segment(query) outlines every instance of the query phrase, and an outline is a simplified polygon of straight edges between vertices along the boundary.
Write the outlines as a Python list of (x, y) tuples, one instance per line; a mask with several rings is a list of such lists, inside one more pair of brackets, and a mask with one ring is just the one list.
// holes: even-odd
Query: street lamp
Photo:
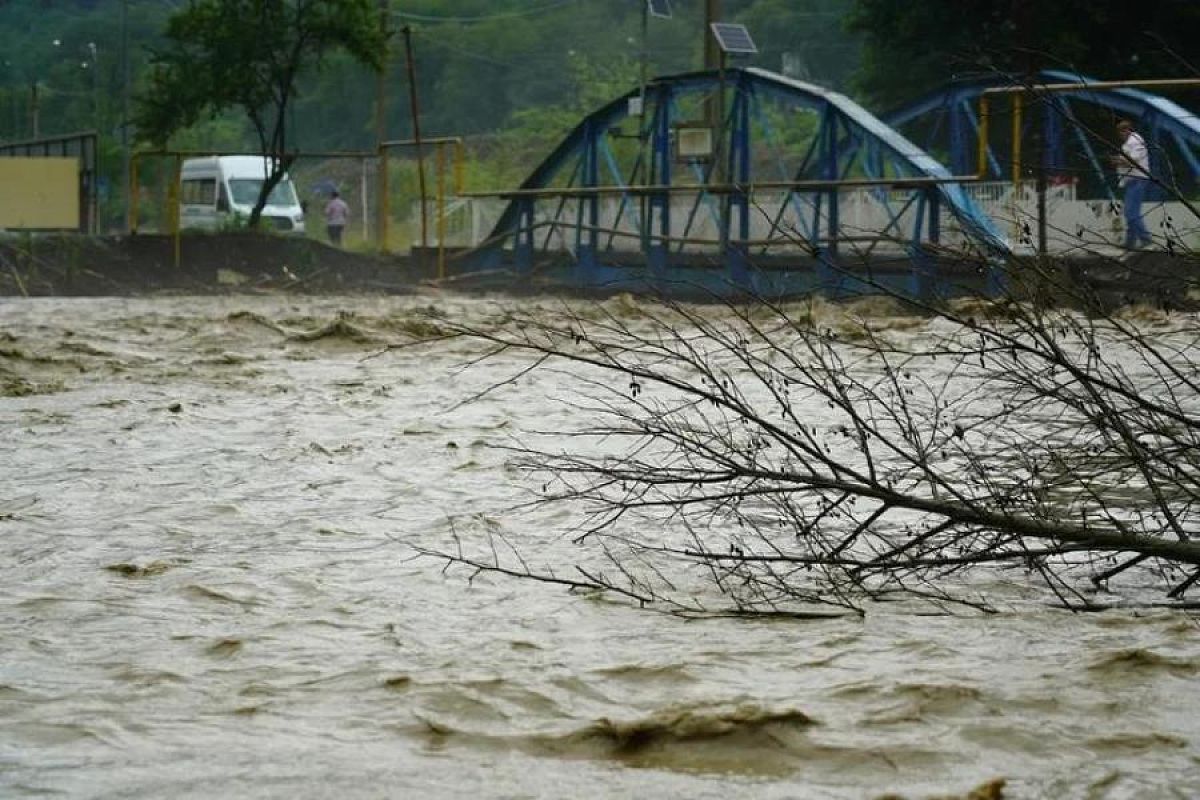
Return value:
[(672, 14), (670, 0), (643, 0), (642, 4), (641, 19), (640, 74), (640, 90), (635, 104), (631, 98), (629, 111), (632, 116), (636, 108), (636, 116), (644, 116), (646, 108), (646, 87), (648, 79), (647, 69), (648, 57), (648, 18), (652, 16), (665, 19), (671, 18)]
[(99, 73), (98, 50), (97, 46), (94, 42), (90, 41), (85, 45), (90, 55), (90, 65), (92, 84), (92, 111), (93, 127), (98, 133), (100, 129), (99, 96)]
[(40, 106), (38, 88), (38, 81), (35, 76), (30, 83), (30, 111), (32, 138), (37, 139), (40, 135)]
[(9, 138), (21, 139), (25, 137), (25, 127), (22, 121), (24, 71), (10, 59), (6, 58), (2, 61), (4, 76), (4, 89), (5, 107), (3, 111), (6, 117), (4, 124), (0, 128), (9, 130)]
[(121, 1), (120, 23), (121, 36), (120, 51), (121, 84), (121, 117), (120, 121), (122, 164), (122, 184), (124, 204), (124, 231), (128, 233), (130, 226), (130, 212), (133, 187), (130, 180), (130, 167), (131, 157), (129, 143), (129, 118), (130, 74), (128, 17), (128, 0)]
[[(99, 113), (99, 76), (98, 47), (94, 41), (87, 41), (81, 48), (85, 53), (84, 60), (80, 61), (79, 65), (81, 69), (90, 72), (91, 84), (90, 90), (91, 120), (93, 129), (99, 131), (100, 126)], [(61, 39), (56, 38), (51, 41), (56, 48), (60, 48), (64, 45)], [(38, 136), (35, 117), (35, 127), (34, 136)], [(36, 102), (36, 85), (35, 87), (35, 104)]]

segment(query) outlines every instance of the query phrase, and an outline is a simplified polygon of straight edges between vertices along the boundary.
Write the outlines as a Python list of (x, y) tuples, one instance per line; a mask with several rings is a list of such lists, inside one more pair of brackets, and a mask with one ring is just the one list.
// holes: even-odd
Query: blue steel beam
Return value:
[[(734, 68), (723, 72), (703, 71), (656, 79), (647, 87), (644, 111), (654, 110), (649, 124), (638, 125), (649, 137), (648, 183), (666, 188), (645, 195), (645, 219), (638, 223), (643, 234), (642, 251), (652, 269), (663, 270), (669, 262), (671, 223), (670, 189), (674, 178), (671, 142), (680, 97), (708, 95), (727, 86), (734, 100), (716, 138), (720, 150), (713, 158), (724, 162), (724, 180), (739, 185), (754, 183), (753, 122), (762, 116), (755, 111), (763, 101), (777, 103), (787, 114), (801, 108), (818, 113), (821, 121), (807, 154), (792, 175), (797, 181), (811, 177), (835, 181), (862, 174), (883, 179), (938, 179), (928, 191), (937, 196), (920, 206), (942, 207), (955, 216), (968, 236), (985, 251), (1001, 257), (1011, 253), (1008, 242), (937, 160), (844, 95), (763, 70)], [(574, 163), (580, 191), (600, 187), (599, 159), (606, 158), (613, 181), (604, 188), (628, 186), (614, 166), (605, 138), (610, 129), (626, 117), (629, 99), (642, 93), (640, 87), (610, 102), (582, 120), (520, 186), (520, 190), (554, 190)], [(712, 169), (704, 169), (697, 176), (697, 204), (713, 194), (722, 198), (716, 213), (724, 261), (732, 281), (741, 282), (750, 231), (750, 202), (746, 193), (706, 192)], [(839, 193), (836, 187), (788, 190), (784, 205), (808, 198), (811, 225), (799, 214), (798, 225), (809, 229), (814, 245), (824, 240), (827, 257), (836, 258), (840, 233)], [(519, 257), (529, 259), (531, 240), (523, 228), (532, 224), (536, 192), (515, 197), (504, 210), (489, 239), (516, 242)], [(577, 201), (576, 257), (585, 273), (597, 261), (599, 194), (582, 192)], [(928, 235), (920, 221), (912, 233), (914, 242)], [(873, 193), (885, 208), (890, 204), (887, 192)], [(771, 228), (778, 231), (780, 219)]]
[[(650, 172), (650, 185), (671, 185), (672, 171), (670, 141), (673, 102), (673, 88), (668, 84), (659, 84), (653, 90), (656, 100), (653, 122), (652, 153), (652, 166)], [(648, 197), (649, 217), (646, 224), (650, 235), (644, 247), (652, 274), (660, 277), (667, 267), (669, 250), (668, 239), (671, 227), (670, 196), (665, 193), (656, 193)]]
[[(790, 79), (763, 70), (751, 69), (747, 72), (763, 76), (763, 85), (759, 93), (773, 93), (822, 99), (839, 112), (865, 136), (871, 138), (884, 151), (891, 154), (893, 162), (907, 165), (915, 176), (945, 179), (952, 177), (943, 165), (890, 126), (845, 96), (814, 85)], [(958, 220), (973, 239), (995, 253), (1006, 254), (1011, 252), (1008, 242), (999, 232), (992, 221), (978, 209), (959, 185), (952, 183), (939, 184), (938, 190), (946, 207)]]
[[(1108, 89), (1081, 88), (1054, 92), (1053, 97), (1066, 120), (1055, 114), (1046, 115), (1046, 140), (1051, 159), (1061, 162), (1065, 135), (1061, 129), (1063, 121), (1070, 123), (1077, 135), (1081, 134), (1075, 115), (1069, 112), (1068, 100), (1080, 101), (1106, 108), (1120, 115), (1139, 120), (1150, 135), (1160, 143), (1168, 139), (1174, 142), (1196, 179), (1200, 179), (1200, 162), (1191, 150), (1200, 148), (1200, 117), (1171, 100), (1141, 89), (1123, 87)], [(995, 75), (955, 83), (935, 90), (881, 116), (885, 123), (896, 128), (902, 128), (917, 120), (938, 112), (956, 114), (959, 108), (967, 109), (986, 89), (1014, 85), (1015, 81), (1009, 76)], [(976, 163), (976, 137), (951, 136), (951, 162), (960, 174), (963, 166)], [(1044, 70), (1037, 74), (1036, 81), (1042, 83), (1099, 83), (1096, 79), (1070, 71)], [(1089, 147), (1089, 161), (1094, 165), (1101, 163), (1091, 156)], [(998, 165), (991, 161), (992, 171), (998, 170)], [(975, 171), (972, 165), (965, 172)]]

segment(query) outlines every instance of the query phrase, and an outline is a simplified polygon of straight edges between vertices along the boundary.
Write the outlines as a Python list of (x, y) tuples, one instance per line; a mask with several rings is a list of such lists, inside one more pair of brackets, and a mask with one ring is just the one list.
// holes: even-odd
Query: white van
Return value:
[[(186, 159), (181, 166), (180, 224), (183, 229), (216, 229), (237, 219), (248, 220), (271, 163), (265, 156), (237, 155)], [(303, 234), (305, 230), (304, 212), (290, 177), (286, 173), (270, 194), (261, 214), (261, 224), (281, 232)]]

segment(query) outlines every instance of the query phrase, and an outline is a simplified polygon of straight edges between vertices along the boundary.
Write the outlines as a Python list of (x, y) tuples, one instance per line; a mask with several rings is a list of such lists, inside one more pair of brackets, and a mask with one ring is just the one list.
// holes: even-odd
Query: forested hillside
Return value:
[[(703, 63), (705, 0), (672, 0), (673, 18), (649, 17), (643, 36), (643, 0), (382, 0), (380, 13), (392, 35), (385, 80), (386, 138), (408, 138), (413, 131), (403, 27), (409, 28), (423, 136), (468, 136), (474, 175), (490, 186), (505, 185), (523, 175), (587, 111), (637, 85), (644, 68), (650, 76), (699, 69)], [(1041, 67), (1074, 68), (1104, 79), (1196, 77), (1195, 41), (1200, 41), (1200, 3), (1195, 0), (1063, 0), (1049, 4), (1026, 0), (720, 0), (720, 19), (745, 23), (761, 51), (747, 63), (845, 92), (879, 112), (956, 77), (982, 73), (1018, 74)], [(0, 0), (0, 142), (92, 129), (100, 132), (101, 200), (119, 180), (123, 131), (136, 143), (137, 131), (123, 127), (127, 112), (146, 83), (147, 66), (172, 13), (184, 7), (186, 0)], [(322, 69), (307, 72), (289, 109), (289, 147), (304, 151), (362, 151), (375, 145), (377, 74), (336, 53)], [(196, 149), (251, 149), (255, 140), (244, 117), (231, 111), (173, 136), (173, 146)]]
[[(427, 135), (488, 135), (516, 125), (551, 123), (556, 116), (564, 120), (637, 84), (642, 63), (642, 10), (641, 0), (392, 0), (386, 20), (393, 31), (410, 26), (423, 130)], [(95, 127), (105, 134), (120, 125), (122, 89), (122, 0), (11, 0), (0, 5), (0, 141), (30, 136), (32, 85), (38, 85), (39, 125), (42, 135)], [(846, 90), (859, 56), (854, 36), (842, 24), (853, 0), (723, 0), (723, 18), (747, 23), (762, 53), (752, 63)], [(374, 143), (375, 75), (337, 57), (325, 70), (306, 80), (294, 109), (295, 142), (305, 149), (360, 149)], [(700, 68), (702, 61), (703, 0), (676, 0), (672, 19), (649, 18), (646, 40), (647, 69), (650, 75)], [(128, 34), (133, 93), (137, 91), (150, 48), (157, 46), (167, 17), (183, 0), (128, 0)], [(396, 33), (387, 77), (388, 135), (407, 136), (411, 128), (403, 39)], [(208, 122), (181, 144), (236, 146), (247, 134), (239, 119)]]

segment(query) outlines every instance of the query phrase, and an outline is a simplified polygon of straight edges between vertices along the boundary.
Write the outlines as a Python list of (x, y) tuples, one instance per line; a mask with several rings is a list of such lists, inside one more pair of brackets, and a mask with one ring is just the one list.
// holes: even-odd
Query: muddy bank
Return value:
[[(0, 234), (0, 296), (128, 296), (161, 293), (226, 294), (268, 291), (321, 294), (363, 292), (405, 294), (425, 284), (462, 292), (498, 292), (512, 295), (553, 294), (604, 296), (628, 292), (653, 294), (664, 289), (655, 281), (637, 277), (644, 268), (639, 255), (605, 254), (611, 268), (588, 279), (568, 256), (550, 256), (526, 273), (501, 260), (488, 268), (470, 267), (460, 251), (447, 252), (440, 277), (436, 249), (400, 255), (345, 251), (314, 239), (245, 232), (185, 234), (178, 240), (164, 235), (106, 236)], [(1194, 253), (1138, 252), (1117, 257), (1086, 253), (1061, 259), (1018, 258), (1008, 265), (1002, 286), (1010, 296), (1091, 308), (1146, 304), (1166, 309), (1194, 310), (1200, 297), (1200, 261)], [(946, 284), (936, 292), (957, 295), (996, 291), (979, 263), (951, 257), (938, 260), (937, 271)], [(852, 293), (869, 291), (873, 280), (904, 293), (906, 284), (887, 275), (912, 273), (911, 263), (874, 260), (858, 264), (846, 263), (840, 271)], [(682, 299), (713, 300), (713, 286), (702, 286), (697, 277), (712, 271), (698, 260), (690, 277), (685, 264), (679, 263), (668, 292)], [(755, 261), (764, 274), (819, 272), (815, 259), (790, 259), (782, 262)], [(815, 290), (815, 283), (799, 281), (794, 288), (799, 295)]]
[(0, 296), (117, 296), (164, 292), (208, 293), (283, 290), (299, 292), (374, 291), (401, 293), (413, 290), (426, 273), (408, 257), (359, 253), (341, 250), (312, 239), (248, 233), (211, 233), (180, 236), (178, 247), (171, 236), (149, 235), (88, 237), (73, 235), (11, 235), (0, 237)]

